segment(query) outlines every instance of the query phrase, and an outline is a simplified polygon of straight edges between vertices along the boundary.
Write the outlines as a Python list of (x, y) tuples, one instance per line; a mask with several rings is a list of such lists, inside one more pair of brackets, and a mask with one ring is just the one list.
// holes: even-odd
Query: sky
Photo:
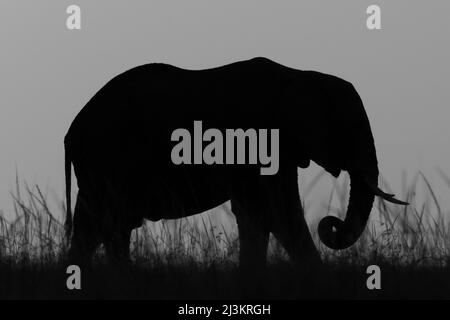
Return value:
[[(446, 203), (449, 189), (445, 187), (435, 169), (439, 167), (450, 176), (449, 82), (450, 74), (449, 12), (450, 2), (446, 0), (417, 1), (353, 0), (311, 0), (275, 1), (257, 0), (124, 1), (102, 0), (42, 1), (4, 0), (0, 5), (0, 205), (7, 216), (12, 209), (11, 192), (14, 188), (16, 168), (22, 181), (40, 185), (51, 201), (62, 201), (64, 192), (64, 165), (63, 138), (72, 120), (94, 93), (114, 76), (135, 66), (153, 62), (163, 62), (190, 69), (204, 69), (262, 55), (290, 67), (306, 70), (314, 70), (335, 75), (352, 82), (364, 101), (371, 124), (378, 154), (380, 171), (395, 191), (400, 191), (403, 171), (410, 180), (420, 169), (436, 188), (439, 199)], [(67, 30), (66, 25), (66, 7), (76, 3), (81, 9), (81, 30)], [(368, 30), (366, 8), (375, 3), (381, 8), (381, 30)], [(317, 172), (318, 167), (301, 170), (301, 187)], [(321, 202), (320, 191), (312, 201)]]

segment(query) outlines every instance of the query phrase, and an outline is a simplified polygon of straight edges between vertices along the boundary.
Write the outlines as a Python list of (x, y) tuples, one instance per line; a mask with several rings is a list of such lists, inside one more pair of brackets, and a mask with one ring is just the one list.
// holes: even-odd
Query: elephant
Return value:
[[(337, 178), (342, 170), (348, 172), (351, 184), (348, 206), (344, 222), (333, 215), (322, 218), (318, 226), (319, 239), (327, 246), (336, 250), (345, 249), (354, 244), (364, 231), (376, 196), (400, 205), (407, 204), (380, 190), (378, 186), (378, 165), (373, 135), (361, 98), (351, 83), (337, 77), (319, 72), (294, 69), (263, 57), (259, 57), (202, 70), (189, 70), (163, 63), (151, 63), (133, 68), (116, 76), (102, 87), (77, 114), (64, 138), (67, 215), (65, 225), (67, 234), (71, 241), (69, 253), (74, 260), (90, 262), (94, 252), (102, 242), (110, 260), (125, 261), (130, 259), (130, 238), (132, 230), (141, 226), (145, 220), (176, 219), (200, 213), (229, 201), (238, 226), (240, 265), (250, 267), (265, 265), (269, 238), (271, 232), (295, 263), (320, 263), (321, 259), (305, 220), (298, 188), (298, 168), (308, 168), (311, 160)], [(261, 164), (174, 164), (170, 156), (174, 145), (170, 135), (178, 128), (191, 128), (195, 120), (201, 120), (204, 128), (226, 129), (231, 128), (279, 129), (279, 170), (274, 175), (260, 175)], [(77, 179), (78, 191), (73, 217), (71, 210), (71, 176), (72, 164)]]

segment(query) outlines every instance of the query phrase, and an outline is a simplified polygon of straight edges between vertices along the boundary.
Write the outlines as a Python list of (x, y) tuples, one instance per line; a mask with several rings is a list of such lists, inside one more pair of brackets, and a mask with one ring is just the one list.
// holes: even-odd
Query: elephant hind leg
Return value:
[(128, 264), (131, 262), (130, 251), (130, 241), (132, 229), (126, 225), (123, 225), (108, 231), (104, 236), (104, 243), (107, 259), (110, 264)]
[(83, 192), (80, 190), (78, 194), (74, 214), (74, 226), (73, 235), (71, 241), (71, 246), (69, 252), (69, 262), (79, 265), (90, 265), (93, 255), (100, 244), (100, 239), (97, 224), (96, 214), (89, 205), (88, 197), (83, 196)]

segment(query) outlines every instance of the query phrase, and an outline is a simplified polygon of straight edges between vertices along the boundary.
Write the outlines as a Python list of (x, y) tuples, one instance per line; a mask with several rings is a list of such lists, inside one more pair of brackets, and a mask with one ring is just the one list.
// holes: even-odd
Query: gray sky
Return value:
[[(410, 176), (421, 169), (438, 188), (438, 193), (443, 199), (450, 189), (445, 189), (434, 170), (437, 165), (450, 175), (449, 83), (450, 73), (449, 18), (450, 2), (446, 0), (419, 1), (415, 0), (377, 1), (356, 0), (326, 1), (309, 0), (277, 1), (210, 0), (168, 1), (120, 1), (104, 0), (42, 1), (4, 0), (0, 6), (0, 207), (9, 213), (12, 202), (8, 192), (13, 189), (16, 164), (21, 178), (31, 183), (39, 183), (50, 195), (63, 196), (63, 138), (73, 118), (94, 93), (113, 76), (135, 66), (151, 62), (165, 62), (187, 68), (206, 68), (256, 56), (265, 56), (288, 66), (334, 74), (352, 82), (360, 93), (370, 119), (376, 143), (381, 172), (392, 186), (399, 189), (402, 170), (406, 170)], [(78, 4), (82, 11), (82, 31), (70, 31), (65, 28), (66, 9), (69, 4)], [(382, 30), (369, 31), (366, 27), (366, 9), (371, 3), (381, 6)], [(306, 174), (311, 175), (314, 168)]]

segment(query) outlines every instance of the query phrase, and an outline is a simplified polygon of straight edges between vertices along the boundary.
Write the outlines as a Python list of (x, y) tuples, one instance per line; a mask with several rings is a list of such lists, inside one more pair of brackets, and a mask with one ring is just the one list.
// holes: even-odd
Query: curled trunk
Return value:
[[(361, 174), (350, 172), (350, 182), (351, 184), (349, 202), (345, 220), (343, 221), (336, 217), (332, 216), (328, 216), (322, 219), (319, 224), (318, 229), (319, 236), (322, 242), (327, 246), (333, 249), (339, 250), (347, 248), (355, 243), (359, 238), (366, 227), (373, 204), (375, 195), (371, 188), (366, 181), (366, 178)], [(377, 185), (378, 173), (375, 177), (371, 177), (371, 181)]]

